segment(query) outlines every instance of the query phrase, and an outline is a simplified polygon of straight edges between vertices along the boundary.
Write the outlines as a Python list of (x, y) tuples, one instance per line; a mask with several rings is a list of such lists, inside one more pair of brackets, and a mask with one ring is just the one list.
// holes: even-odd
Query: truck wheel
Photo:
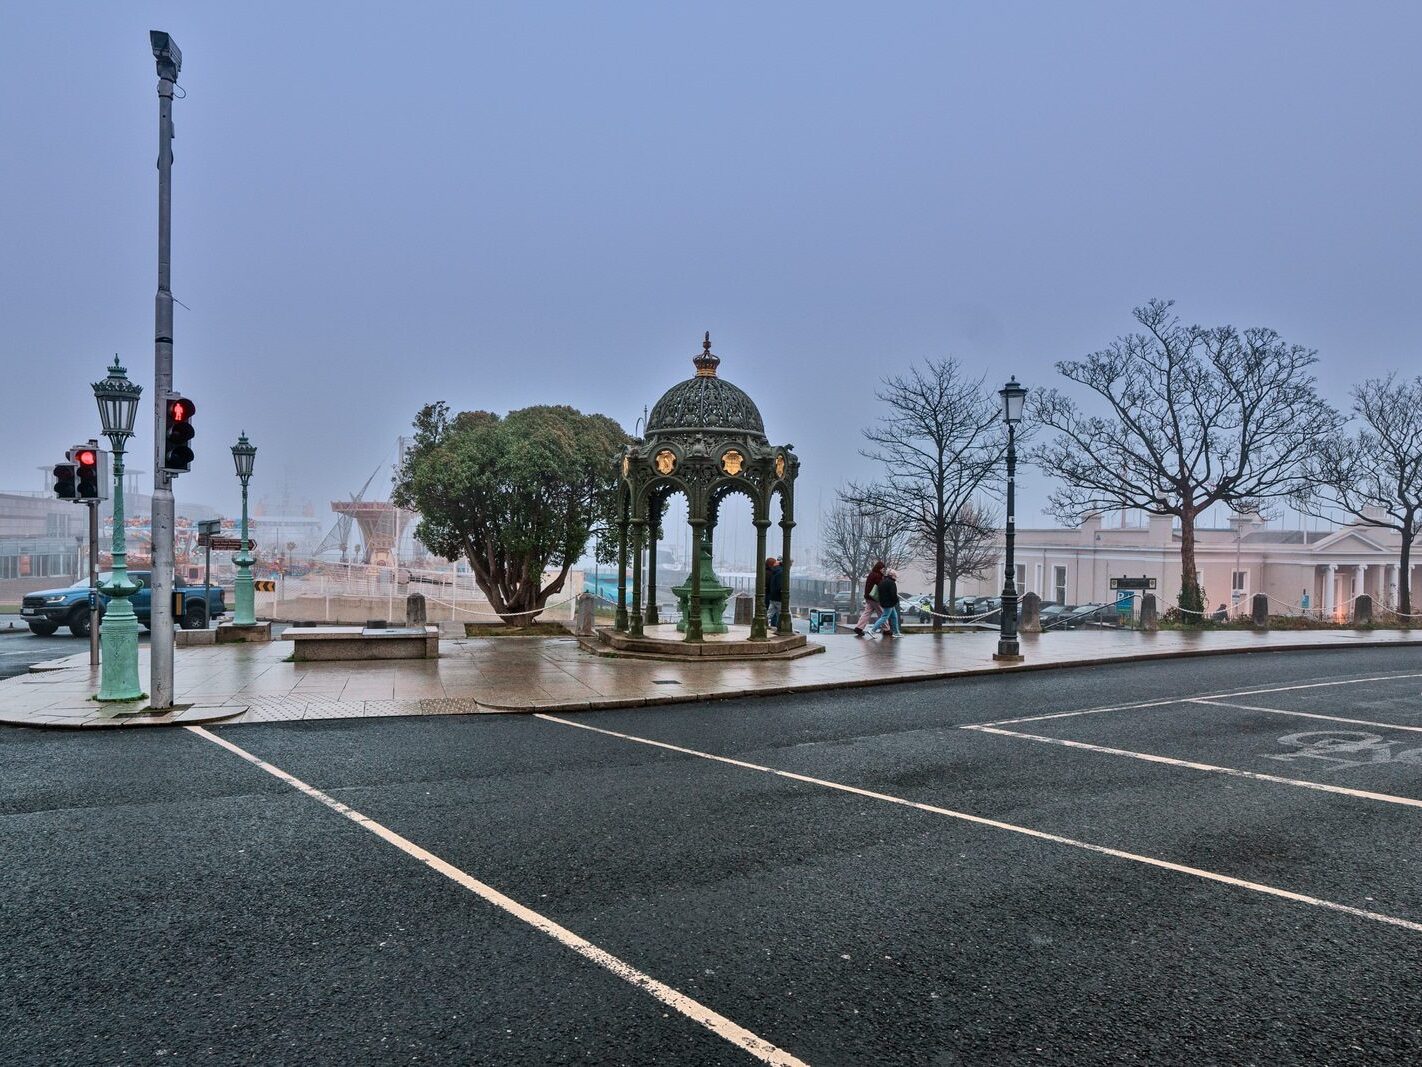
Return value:
[(208, 616), (206, 606), (199, 602), (194, 602), (187, 607), (181, 620), (181, 627), (188, 630), (199, 629), (206, 629), (208, 625)]
[(88, 606), (74, 609), (68, 617), (67, 627), (74, 637), (87, 638), (90, 632), (90, 622)]
[(49, 622), (30, 622), (28, 625), (33, 634), (44, 637), (52, 636), (58, 630), (58, 624)]

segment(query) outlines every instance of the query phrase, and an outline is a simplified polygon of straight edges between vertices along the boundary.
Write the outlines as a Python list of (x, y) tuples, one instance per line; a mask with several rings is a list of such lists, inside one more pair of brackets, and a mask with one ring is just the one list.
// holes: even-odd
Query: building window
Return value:
[(1243, 571), (1232, 571), (1232, 590), (1238, 593), (1243, 592), (1247, 589), (1247, 572)]
[(1054, 603), (1065, 605), (1066, 600), (1067, 570), (1066, 566), (1053, 566)]
[(1026, 564), (1017, 564), (1015, 579), (1016, 587), (1020, 594), (1027, 592)]

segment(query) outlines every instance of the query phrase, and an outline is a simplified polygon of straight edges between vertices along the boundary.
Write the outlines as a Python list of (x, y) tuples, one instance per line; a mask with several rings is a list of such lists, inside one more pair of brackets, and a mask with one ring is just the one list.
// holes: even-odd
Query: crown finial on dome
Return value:
[(720, 359), (711, 352), (711, 343), (709, 331), (706, 331), (704, 339), (702, 352), (692, 359), (697, 369), (697, 377), (716, 377)]

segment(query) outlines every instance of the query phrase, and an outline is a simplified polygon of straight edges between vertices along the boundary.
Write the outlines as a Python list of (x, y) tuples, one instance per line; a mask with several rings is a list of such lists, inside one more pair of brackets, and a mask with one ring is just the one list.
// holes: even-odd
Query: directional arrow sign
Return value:
[[(242, 538), (208, 538), (208, 545), (220, 552), (242, 552)], [(252, 541), (247, 541), (247, 548), (256, 548), (258, 542)]]

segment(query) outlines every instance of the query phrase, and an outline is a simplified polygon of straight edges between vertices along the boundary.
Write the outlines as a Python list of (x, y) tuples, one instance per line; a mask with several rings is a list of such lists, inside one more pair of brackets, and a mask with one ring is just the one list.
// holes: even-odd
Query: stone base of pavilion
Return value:
[(731, 626), (725, 634), (707, 634), (701, 642), (687, 642), (674, 624), (645, 626), (643, 636), (637, 637), (606, 627), (598, 627), (594, 636), (581, 638), (580, 645), (584, 650), (600, 656), (690, 660), (738, 660), (793, 659), (825, 652), (824, 646), (808, 642), (804, 634), (771, 637), (761, 640), (751, 640), (749, 626)]

